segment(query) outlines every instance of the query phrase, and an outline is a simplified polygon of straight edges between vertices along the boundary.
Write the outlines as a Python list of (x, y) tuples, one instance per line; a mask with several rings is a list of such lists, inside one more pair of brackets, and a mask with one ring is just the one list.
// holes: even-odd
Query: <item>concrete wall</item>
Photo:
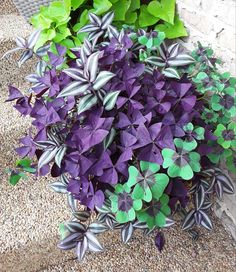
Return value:
[(236, 75), (236, 30), (235, 32), (236, 24), (236, 0), (177, 0), (178, 8), (179, 13), (190, 33), (189, 42), (193, 44), (199, 41), (206, 45), (210, 44), (214, 50), (217, 56), (221, 58), (224, 62), (224, 67), (226, 71), (230, 71), (233, 75)]
[[(216, 56), (221, 58), (224, 61), (223, 70), (230, 71), (236, 77), (236, 0), (177, 0), (179, 14), (185, 23), (190, 35), (187, 39), (189, 48), (193, 48), (197, 41), (201, 41), (203, 45), (209, 45), (214, 49)], [(216, 201), (215, 207), (215, 211), (218, 217), (220, 217), (223, 223), (233, 236), (236, 241), (236, 194), (233, 195), (225, 195), (223, 201)], [(236, 188), (236, 176), (232, 176), (235, 184), (235, 190)]]

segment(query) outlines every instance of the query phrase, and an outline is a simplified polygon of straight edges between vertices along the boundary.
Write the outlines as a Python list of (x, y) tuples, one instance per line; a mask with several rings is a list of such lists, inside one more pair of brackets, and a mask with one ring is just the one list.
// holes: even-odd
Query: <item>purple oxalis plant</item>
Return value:
[[(22, 158), (36, 156), (38, 161), (36, 168), (38, 176), (49, 174), (59, 179), (50, 186), (57, 192), (68, 194), (68, 200), (74, 219), (62, 226), (63, 237), (58, 247), (66, 250), (76, 247), (79, 261), (87, 250), (98, 252), (103, 250), (95, 235), (110, 229), (121, 229), (122, 239), (125, 243), (129, 241), (135, 229), (142, 229), (148, 234), (158, 228), (171, 226), (174, 222), (168, 215), (179, 210), (184, 216), (183, 228), (189, 231), (195, 224), (201, 225), (208, 229), (212, 228), (211, 222), (206, 212), (209, 207), (210, 196), (216, 187), (218, 194), (222, 192), (233, 193), (233, 188), (230, 180), (216, 168), (208, 170), (210, 163), (202, 147), (215, 137), (208, 137), (213, 133), (201, 116), (204, 106), (201, 100), (202, 96), (188, 77), (177, 67), (187, 67), (196, 61), (189, 55), (181, 51), (179, 45), (175, 44), (168, 48), (162, 40), (163, 34), (154, 32), (150, 35), (142, 30), (123, 29), (119, 31), (111, 25), (114, 14), (109, 13), (102, 18), (92, 14), (88, 15), (91, 23), (79, 31), (89, 33), (82, 46), (78, 48), (70, 48), (75, 58), (70, 58), (62, 45), (56, 45), (53, 52), (49, 50), (49, 46), (32, 51), (40, 32), (35, 32), (27, 42), (21, 39), (17, 39), (18, 49), (26, 49), (20, 61), (20, 65), (35, 53), (40, 59), (35, 73), (26, 77), (32, 85), (27, 95), (23, 95), (17, 88), (10, 86), (10, 94), (7, 101), (16, 101), (15, 107), (21, 114), (32, 118), (32, 128), (27, 136), (20, 140), (21, 145), (16, 151)], [(155, 242), (160, 252), (163, 248), (165, 239), (162, 233), (158, 232)], [(189, 212), (185, 209), (190, 199), (190, 193), (194, 194), (195, 208)], [(93, 211), (97, 213), (97, 221), (86, 225)], [(195, 174), (193, 180), (187, 179), (188, 171)], [(85, 207), (83, 211), (79, 211), (77, 203)]]

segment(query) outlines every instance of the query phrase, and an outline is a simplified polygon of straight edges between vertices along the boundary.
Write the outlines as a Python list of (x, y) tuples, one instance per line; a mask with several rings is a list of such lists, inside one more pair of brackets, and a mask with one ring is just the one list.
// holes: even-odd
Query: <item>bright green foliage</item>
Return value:
[(200, 155), (196, 152), (192, 152), (196, 147), (195, 143), (193, 142), (189, 142), (181, 140), (183, 139), (175, 138), (174, 141), (177, 151), (167, 148), (163, 149), (162, 151), (162, 155), (164, 160), (163, 164), (163, 168), (168, 168), (167, 172), (170, 177), (180, 177), (186, 180), (190, 180), (193, 176), (193, 172), (199, 172), (201, 168), (200, 163)]
[(168, 216), (171, 212), (171, 210), (168, 205), (169, 199), (169, 197), (165, 194), (163, 194), (158, 201), (153, 200), (146, 208), (141, 210), (137, 212), (137, 217), (139, 221), (147, 223), (149, 229), (153, 229), (155, 226), (162, 227), (166, 224), (166, 216)]
[(141, 161), (140, 164), (140, 168), (141, 172), (135, 167), (130, 165), (129, 170), (129, 178), (127, 182), (127, 187), (132, 188), (133, 186), (132, 197), (135, 199), (141, 199), (147, 202), (149, 202), (154, 199), (158, 200), (162, 195), (169, 182), (169, 178), (166, 174), (160, 173), (156, 173), (160, 170), (160, 166), (158, 164), (154, 163), (147, 162)]
[(70, 0), (64, 0), (62, 1), (56, 1), (51, 3), (49, 7), (42, 6), (40, 9), (40, 13), (33, 16), (31, 21), (34, 27), (41, 30), (41, 35), (39, 40), (36, 46), (38, 48), (43, 45), (48, 41), (53, 41), (59, 43), (72, 34), (66, 24), (70, 21), (71, 4)]
[(173, 25), (174, 21), (175, 11), (175, 0), (159, 0), (161, 1), (153, 0), (155, 1), (151, 1), (148, 5), (148, 7), (147, 9), (150, 14), (164, 21)]
[(235, 148), (236, 148), (236, 123), (232, 122), (226, 127), (222, 124), (218, 124), (218, 125), (214, 133), (217, 138), (217, 143), (221, 145), (224, 149)]
[(174, 20), (174, 24), (171, 24), (167, 22), (165, 22), (162, 24), (157, 24), (155, 28), (156, 31), (164, 32), (166, 36), (166, 38), (171, 39), (173, 39), (177, 37), (184, 37), (188, 36), (188, 34), (183, 22), (182, 22), (177, 14), (176, 13)]
[[(175, 38), (188, 35), (182, 22), (176, 14), (175, 5), (175, 0), (168, 0), (152, 1), (147, 5), (140, 5), (141, 1), (139, 0), (122, 0), (118, 1), (114, 0), (95, 0), (91, 1), (81, 0), (59, 0), (53, 2), (47, 7), (41, 7), (39, 14), (34, 15), (31, 21), (34, 27), (41, 30), (40, 38), (36, 45), (35, 50), (49, 41), (62, 44), (68, 48), (79, 46), (87, 35), (84, 33), (75, 34), (88, 22), (88, 13), (92, 12), (98, 15), (102, 15), (109, 11), (113, 10), (115, 15), (114, 22), (119, 28), (123, 25), (132, 25), (136, 27), (143, 27), (152, 26), (153, 30), (159, 21), (163, 22), (157, 30), (165, 33), (167, 38)], [(68, 50), (68, 54), (72, 57), (73, 56)]]
[(136, 217), (136, 211), (141, 210), (142, 206), (142, 200), (140, 199), (134, 199), (132, 195), (131, 194), (131, 189), (127, 184), (121, 185), (123, 184), (117, 184), (115, 187), (115, 192), (109, 197), (111, 201), (111, 211), (115, 214), (116, 220), (120, 223), (125, 223), (131, 221), (133, 221)]

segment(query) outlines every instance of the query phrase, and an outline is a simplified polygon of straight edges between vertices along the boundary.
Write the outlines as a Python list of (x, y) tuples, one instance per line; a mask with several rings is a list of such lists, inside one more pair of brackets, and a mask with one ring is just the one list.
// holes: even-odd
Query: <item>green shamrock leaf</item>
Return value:
[(164, 148), (162, 151), (162, 155), (164, 160), (163, 164), (163, 168), (167, 169), (168, 168), (167, 172), (170, 177), (180, 177), (186, 180), (190, 180), (193, 176), (193, 172), (199, 172), (201, 168), (199, 161), (200, 161), (200, 155), (196, 152), (192, 152), (196, 147), (195, 143), (193, 142), (189, 142), (181, 140), (183, 139), (175, 138), (174, 141), (177, 151), (168, 148)]
[(129, 186), (126, 185), (128, 184), (121, 185), (123, 184), (117, 184), (115, 187), (115, 191), (109, 198), (111, 202), (111, 210), (113, 214), (114, 212), (117, 221), (122, 224), (127, 222), (132, 221), (136, 218), (136, 211), (141, 210), (142, 206), (142, 200), (140, 199), (134, 199), (131, 194), (131, 190)]
[(142, 210), (137, 212), (137, 217), (139, 221), (147, 223), (149, 229), (153, 229), (154, 226), (163, 227), (166, 223), (166, 216), (168, 216), (171, 212), (171, 211), (168, 205), (169, 199), (169, 197), (165, 194), (163, 194), (158, 201), (152, 201), (149, 205), (149, 206)]
[(213, 110), (218, 111), (222, 110), (223, 113), (227, 114), (231, 117), (232, 117), (236, 116), (236, 102), (235, 89), (231, 87), (229, 87), (224, 90), (224, 94), (218, 95), (219, 94), (214, 94), (211, 99), (211, 106)]
[(214, 133), (215, 136), (217, 136), (217, 143), (221, 145), (224, 149), (229, 149), (230, 147), (235, 148), (236, 148), (236, 123), (232, 122), (226, 127), (222, 124), (218, 124), (216, 129)]
[(204, 111), (202, 113), (202, 117), (205, 122), (206, 123), (208, 124), (217, 123), (218, 117), (219, 117), (218, 113), (214, 112), (214, 111), (207, 108), (204, 108)]
[(228, 157), (232, 156), (232, 150), (230, 149), (225, 149), (215, 141), (208, 141), (208, 146), (211, 147), (211, 151), (207, 156), (212, 163), (215, 164), (219, 164), (220, 161), (225, 161)]
[(132, 166), (129, 167), (129, 178), (127, 182), (127, 186), (131, 187), (135, 187), (133, 189), (132, 195), (134, 199), (141, 199), (147, 202), (149, 202), (153, 199), (157, 199), (158, 200), (162, 195), (165, 189), (169, 182), (169, 178), (166, 174), (158, 173), (156, 173), (160, 170), (160, 166), (158, 164), (147, 162), (141, 161), (140, 164), (141, 174), (140, 172), (136, 167)]
[[(160, 47), (160, 46), (163, 42), (165, 38), (165, 36), (164, 32), (159, 32), (157, 33), (154, 32), (152, 36), (150, 37), (148, 37), (144, 35), (138, 38), (139, 43), (146, 46), (147, 49), (150, 50), (156, 49)], [(155, 36), (154, 33), (156, 34)]]
[(192, 123), (187, 123), (189, 124), (184, 125), (183, 128), (186, 134), (186, 138), (187, 142), (190, 142), (195, 145), (195, 149), (197, 146), (197, 141), (195, 140), (204, 140), (205, 129), (201, 127), (194, 127)]

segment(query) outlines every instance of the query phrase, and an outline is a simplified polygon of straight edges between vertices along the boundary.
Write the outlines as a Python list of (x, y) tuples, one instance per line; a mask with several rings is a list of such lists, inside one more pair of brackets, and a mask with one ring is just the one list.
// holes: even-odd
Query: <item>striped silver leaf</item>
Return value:
[(105, 97), (104, 96), (103, 105), (105, 108), (105, 110), (109, 111), (113, 109), (116, 103), (118, 96), (120, 92), (121, 91), (112, 91), (114, 92), (107, 93)]
[(206, 212), (202, 210), (198, 211), (200, 212), (202, 216), (201, 223), (202, 226), (209, 230), (212, 230), (213, 228), (212, 222), (211, 221), (209, 217), (206, 213)]
[(37, 49), (36, 54), (37, 56), (42, 57), (46, 55), (50, 48), (50, 45), (44, 45), (46, 46), (41, 46), (41, 47)]
[(55, 182), (54, 182), (50, 184), (49, 183), (50, 188), (54, 190), (55, 192), (59, 193), (66, 194), (68, 193), (67, 188), (67, 186), (59, 181)]
[(147, 229), (148, 227), (146, 223), (142, 222), (141, 222), (137, 220), (137, 222), (136, 220), (133, 224), (133, 227), (139, 229)]
[(72, 194), (67, 194), (67, 199), (68, 205), (71, 209), (73, 212), (78, 211), (78, 207), (77, 204), (78, 200), (75, 199)]
[(89, 56), (89, 57), (86, 62), (85, 69), (85, 73), (88, 73), (89, 79), (90, 82), (94, 82), (96, 78), (98, 69), (98, 62), (100, 55), (100, 51), (96, 52)]
[(61, 249), (66, 250), (65, 247), (72, 247), (67, 249), (69, 249), (73, 248), (74, 246), (75, 248), (74, 243), (77, 241), (75, 240), (81, 237), (81, 233), (71, 233), (71, 234), (59, 242), (58, 247)]
[(98, 75), (93, 85), (93, 87), (95, 90), (99, 90), (100, 89), (110, 80), (115, 76), (115, 74), (111, 72), (107, 71), (101, 71)]
[(103, 251), (103, 248), (100, 243), (96, 237), (92, 232), (88, 231), (85, 234), (85, 236), (88, 240), (88, 247), (90, 251), (95, 252), (99, 252)]
[(201, 209), (202, 206), (204, 202), (205, 198), (205, 191), (203, 185), (201, 184), (198, 188), (194, 195), (194, 199), (195, 207), (197, 210)]
[(233, 194), (234, 192), (234, 187), (233, 182), (230, 176), (225, 174), (226, 173), (221, 173), (220, 175), (216, 175), (216, 181), (222, 184), (223, 188), (223, 191), (228, 194)]
[(76, 232), (83, 233), (86, 231), (86, 226), (76, 221), (69, 221), (71, 222), (66, 222), (65, 225), (68, 230), (72, 233), (78, 233)]
[(49, 162), (53, 160), (56, 155), (58, 151), (58, 147), (52, 147), (54, 148), (50, 148), (46, 149), (39, 159), (38, 164), (38, 169), (40, 169), (45, 165), (49, 163)]
[(103, 233), (104, 232), (108, 230), (109, 230), (108, 226), (104, 224), (98, 222), (94, 222), (90, 224), (88, 228), (89, 231), (95, 234)]
[(61, 146), (60, 146), (57, 153), (55, 157), (55, 162), (59, 168), (61, 167), (61, 163), (65, 155), (67, 148), (67, 146), (63, 145)]
[(112, 22), (114, 18), (114, 12), (112, 11), (110, 12), (109, 12), (105, 15), (102, 17), (102, 23), (101, 28), (104, 30), (108, 28), (108, 27)]
[(87, 32), (92, 32), (97, 31), (101, 28), (98, 26), (96, 26), (92, 24), (88, 24), (90, 25), (86, 25), (79, 30), (78, 33)]
[(37, 30), (33, 32), (29, 37), (27, 42), (27, 46), (29, 49), (33, 49), (33, 48), (37, 42), (40, 36), (41, 31), (39, 30)]
[(163, 61), (163, 59), (159, 57), (151, 56), (152, 57), (148, 57), (145, 61), (149, 64), (160, 67), (165, 67), (166, 63), (165, 65), (165, 61)]
[(82, 222), (84, 222), (88, 220), (88, 219), (91, 215), (92, 214), (88, 211), (75, 211), (74, 213), (73, 211), (73, 216), (78, 220)]
[(88, 241), (87, 237), (84, 236), (82, 241), (80, 241), (77, 245), (76, 250), (76, 254), (79, 261), (81, 262), (83, 259), (87, 250), (88, 250)]
[(169, 218), (166, 218), (166, 222), (164, 226), (162, 227), (168, 228), (166, 227), (170, 227), (175, 224), (175, 221)]
[(101, 26), (102, 22), (100, 18), (100, 17), (95, 14), (91, 12), (89, 14), (89, 19), (92, 24), (99, 26)]
[(105, 150), (110, 146), (113, 141), (116, 134), (116, 130), (113, 128), (112, 127), (109, 133), (104, 140), (103, 145)]
[(87, 78), (86, 80), (83, 75), (83, 70), (76, 68), (67, 68), (69, 69), (64, 69), (63, 72), (75, 80), (82, 82), (87, 82)]
[(180, 44), (176, 43), (168, 47), (169, 58), (175, 58), (178, 54), (180, 46)]
[(21, 48), (24, 48), (28, 45), (26, 45), (26, 40), (24, 38), (17, 36), (15, 41), (17, 46)]
[(170, 66), (175, 66), (177, 67), (182, 66), (189, 65), (195, 62), (195, 59), (194, 58), (187, 54), (178, 54), (175, 58), (171, 59), (169, 59), (167, 60), (167, 64)]
[(89, 84), (89, 83), (79, 81), (75, 81), (73, 82), (72, 82), (61, 91), (58, 96), (59, 97), (76, 96), (85, 94), (89, 92), (88, 89), (90, 85)]
[(89, 94), (85, 96), (79, 101), (79, 105), (77, 107), (77, 111), (78, 115), (90, 109), (97, 104), (98, 100), (98, 98), (93, 94)]
[(182, 227), (183, 230), (187, 230), (193, 227), (195, 223), (194, 215), (195, 211), (196, 210), (191, 210), (186, 216), (183, 222)]
[(32, 58), (33, 54), (33, 51), (31, 50), (26, 50), (21, 56), (18, 62), (18, 66), (21, 67), (23, 63), (24, 63), (31, 58)]
[(134, 228), (132, 222), (128, 222), (130, 223), (126, 223), (122, 228), (121, 232), (121, 236), (123, 243), (126, 243), (124, 244), (128, 243), (128, 242), (131, 238), (133, 234), (134, 230)]
[(170, 78), (173, 78), (180, 79), (180, 76), (176, 69), (172, 68), (169, 68), (171, 67), (165, 69), (162, 71), (162, 75), (163, 73), (166, 77)]

